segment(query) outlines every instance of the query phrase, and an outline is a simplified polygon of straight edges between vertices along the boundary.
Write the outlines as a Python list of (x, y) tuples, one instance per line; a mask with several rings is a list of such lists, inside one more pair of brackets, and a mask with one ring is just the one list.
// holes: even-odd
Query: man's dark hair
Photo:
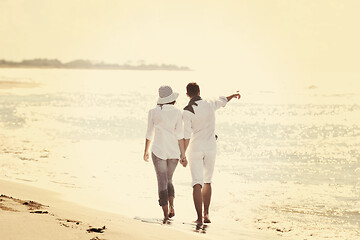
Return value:
[(200, 91), (199, 85), (195, 82), (191, 82), (193, 83), (189, 83), (186, 88), (187, 89), (187, 93), (190, 98), (192, 98), (198, 95)]

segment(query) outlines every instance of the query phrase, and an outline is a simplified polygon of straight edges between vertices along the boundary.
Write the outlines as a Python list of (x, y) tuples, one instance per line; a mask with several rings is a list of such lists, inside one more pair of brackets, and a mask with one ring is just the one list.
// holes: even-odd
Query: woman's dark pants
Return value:
[(178, 163), (178, 159), (170, 159), (164, 160), (159, 158), (154, 154), (152, 152), (152, 158), (156, 173), (157, 177), (158, 185), (159, 205), (164, 206), (168, 204), (168, 198), (170, 197), (174, 197), (174, 187), (172, 183), (172, 177)]

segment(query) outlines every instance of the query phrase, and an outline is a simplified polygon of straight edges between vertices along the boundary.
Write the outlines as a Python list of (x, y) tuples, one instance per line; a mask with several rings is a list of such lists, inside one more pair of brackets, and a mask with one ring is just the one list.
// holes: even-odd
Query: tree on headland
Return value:
[(52, 67), (61, 67), (62, 65), (62, 64), (59, 60), (55, 59), (48, 59), (36, 58), (38, 59), (27, 60), (23, 60), (20, 64), (20, 65), (29, 66), (40, 66), (47, 67), (45, 66)]

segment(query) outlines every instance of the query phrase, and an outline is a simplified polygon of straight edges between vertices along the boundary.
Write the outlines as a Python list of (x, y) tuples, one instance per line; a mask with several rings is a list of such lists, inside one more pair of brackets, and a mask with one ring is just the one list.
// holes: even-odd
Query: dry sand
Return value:
[(59, 195), (49, 191), (36, 188), (27, 185), (0, 180), (0, 239), (13, 240), (61, 240), (73, 239), (100, 240), (125, 239), (129, 240), (142, 239), (169, 239), (176, 240), (185, 239), (189, 240), (207, 238), (204, 234), (188, 232), (183, 232), (164, 225), (144, 223), (136, 220), (127, 218), (117, 215), (86, 208), (78, 205), (61, 200)]

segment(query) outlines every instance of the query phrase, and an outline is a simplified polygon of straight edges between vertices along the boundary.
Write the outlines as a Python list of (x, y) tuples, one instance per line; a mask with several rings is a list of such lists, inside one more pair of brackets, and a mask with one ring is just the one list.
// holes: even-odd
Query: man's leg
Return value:
[(211, 223), (210, 219), (209, 218), (209, 208), (211, 200), (212, 190), (211, 183), (214, 170), (216, 154), (216, 150), (212, 150), (214, 151), (209, 151), (205, 153), (204, 162), (204, 186), (202, 192), (203, 201), (204, 207), (204, 222), (207, 223)]
[(191, 150), (188, 154), (189, 164), (191, 172), (192, 177), (193, 195), (193, 199), (197, 215), (197, 219), (196, 221), (198, 225), (202, 224), (202, 196), (203, 174), (203, 160), (204, 156), (202, 152), (191, 152)]
[(203, 188), (202, 191), (202, 197), (204, 205), (204, 223), (211, 223), (210, 219), (209, 218), (209, 209), (211, 198), (212, 189), (211, 188), (211, 183), (205, 183)]
[(195, 207), (197, 214), (197, 221), (196, 219), (197, 224), (202, 224), (202, 190), (202, 186), (199, 184), (197, 184), (193, 186), (193, 199)]

